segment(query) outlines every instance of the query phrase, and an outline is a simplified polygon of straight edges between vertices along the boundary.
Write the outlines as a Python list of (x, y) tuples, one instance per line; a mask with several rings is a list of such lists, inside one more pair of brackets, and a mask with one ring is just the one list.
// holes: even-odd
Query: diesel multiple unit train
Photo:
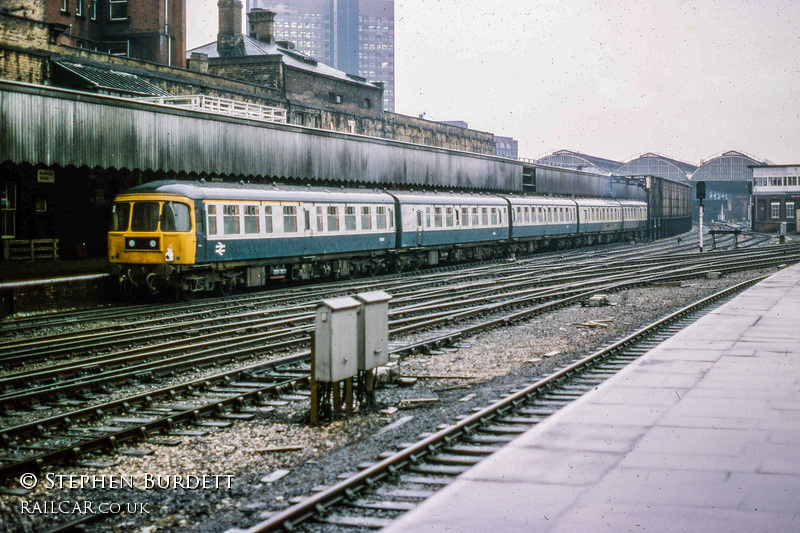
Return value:
[(648, 212), (646, 202), (627, 200), (566, 198), (497, 194), (434, 193), (176, 181), (156, 181), (132, 188), (116, 197), (108, 237), (109, 257), (126, 293), (143, 286), (152, 292), (169, 288), (189, 294), (216, 288), (226, 295), (237, 286), (261, 286), (271, 279), (298, 280), (321, 277), (342, 277), (419, 268), (426, 265), (485, 259), (535, 251), (542, 246), (575, 246), (643, 237), (647, 228)]

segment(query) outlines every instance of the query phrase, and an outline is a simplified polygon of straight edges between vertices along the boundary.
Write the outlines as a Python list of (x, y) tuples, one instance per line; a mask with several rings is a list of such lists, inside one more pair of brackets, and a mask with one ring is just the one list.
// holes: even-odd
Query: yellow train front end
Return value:
[(123, 193), (116, 198), (112, 210), (112, 218), (108, 236), (109, 261), (113, 272), (118, 275), (122, 291), (127, 295), (144, 288), (153, 293), (168, 288), (181, 289), (180, 273), (184, 267), (195, 263), (197, 246), (194, 200), (186, 197), (154, 193), (143, 193), (129, 194)]

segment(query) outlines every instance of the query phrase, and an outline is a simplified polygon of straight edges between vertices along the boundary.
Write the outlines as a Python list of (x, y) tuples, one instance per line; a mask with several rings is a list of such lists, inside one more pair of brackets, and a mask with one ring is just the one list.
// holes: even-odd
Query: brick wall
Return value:
[(0, 317), (16, 314), (41, 312), (64, 309), (95, 307), (99, 304), (107, 302), (116, 294), (113, 276), (106, 276), (101, 278), (75, 281), (52, 283), (40, 283), (17, 286), (10, 284), (0, 287)]
[(221, 58), (214, 58), (209, 60), (209, 73), (228, 78), (246, 80), (256, 84), (278, 89), (282, 87), (283, 81), (283, 65), (279, 56), (251, 56), (249, 57)]
[[(320, 108), (329, 108), (332, 113), (346, 114), (369, 118), (378, 119), (382, 116), (382, 92), (380, 88), (366, 86), (326, 76), (321, 76), (291, 67), (286, 67), (286, 97), (303, 105), (316, 106)], [(338, 96), (341, 101), (337, 102), (334, 95)], [(348, 129), (335, 128), (342, 132)], [(346, 119), (353, 119), (349, 115)]]

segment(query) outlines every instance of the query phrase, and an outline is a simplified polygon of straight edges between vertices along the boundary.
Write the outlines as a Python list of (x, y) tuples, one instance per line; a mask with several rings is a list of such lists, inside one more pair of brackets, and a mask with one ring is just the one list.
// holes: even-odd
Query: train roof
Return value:
[(607, 198), (604, 199), (600, 198), (576, 198), (575, 200), (579, 206), (584, 207), (619, 207), (619, 200)]
[(475, 194), (447, 192), (424, 192), (402, 191), (388, 191), (402, 203), (413, 204), (448, 204), (459, 205), (463, 204), (507, 206), (506, 202), (502, 197), (492, 194)]
[(575, 200), (569, 198), (557, 197), (533, 196), (529, 196), (501, 195), (510, 201), (512, 205), (534, 205), (568, 206), (575, 207)]
[(169, 180), (163, 180), (146, 183), (132, 188), (120, 194), (133, 194), (154, 193), (178, 195), (187, 197), (194, 200), (279, 201), (311, 201), (344, 203), (353, 202), (383, 203), (388, 204), (394, 203), (392, 197), (381, 191), (359, 189), (327, 188), (264, 184), (226, 183), (217, 183)]

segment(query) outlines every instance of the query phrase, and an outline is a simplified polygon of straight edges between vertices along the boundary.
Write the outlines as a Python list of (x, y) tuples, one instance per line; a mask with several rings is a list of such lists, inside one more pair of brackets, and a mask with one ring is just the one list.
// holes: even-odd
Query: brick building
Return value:
[[(356, 116), (377, 119), (382, 117), (382, 84), (367, 82), (364, 78), (338, 70), (296, 50), (293, 42), (276, 40), (274, 29), (274, 12), (254, 8), (248, 15), (248, 35), (243, 34), (241, 26), (242, 4), (237, 0), (219, 0), (219, 31), (217, 41), (191, 50), (189, 68), (228, 78), (248, 80), (281, 90), (287, 100), (291, 102), (290, 122), (319, 128), (336, 129), (357, 133)], [(335, 115), (349, 114), (346, 128), (337, 127)]]
[(289, 40), (296, 43), (296, 49), (321, 61), (344, 71), (356, 74), (370, 81), (384, 82), (383, 109), (393, 112), (395, 107), (394, 4), (394, 0), (245, 0), (248, 13), (255, 8), (267, 9), (275, 12), (275, 31), (278, 39)]
[(0, 8), (11, 14), (30, 13), (32, 5), (44, 10), (43, 22), (47, 23), (57, 38), (57, 43), (120, 56), (131, 57), (165, 65), (185, 67), (185, 0), (19, 0), (15, 1), (3, 0), (0, 4)]
[(751, 165), (753, 177), (752, 198), (753, 213), (752, 218), (754, 231), (775, 232), (780, 230), (781, 224), (786, 224), (788, 233), (800, 233), (800, 165), (796, 164), (784, 165), (765, 165)]

